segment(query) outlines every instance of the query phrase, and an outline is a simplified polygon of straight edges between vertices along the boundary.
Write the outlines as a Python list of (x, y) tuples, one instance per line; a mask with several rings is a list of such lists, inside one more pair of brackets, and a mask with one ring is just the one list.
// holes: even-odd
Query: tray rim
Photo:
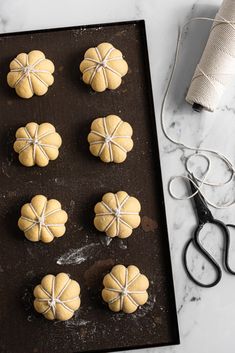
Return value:
[[(90, 350), (84, 351), (84, 353), (106, 353), (126, 351), (170, 346), (178, 345), (181, 343), (180, 340), (179, 328), (176, 301), (174, 281), (173, 276), (171, 256), (170, 250), (169, 233), (167, 223), (165, 199), (163, 189), (163, 181), (159, 148), (159, 144), (157, 132), (157, 128), (155, 111), (153, 94), (151, 74), (148, 47), (146, 24), (145, 19), (133, 19), (135, 20), (120, 21), (114, 22), (97, 23), (85, 25), (76, 25), (61, 27), (54, 27), (42, 29), (7, 32), (0, 32), (0, 38), (24, 35), (30, 35), (40, 33), (67, 31), (78, 30), (85, 28), (89, 28), (106, 27), (128, 25), (140, 25), (143, 37), (142, 39), (144, 52), (144, 59), (147, 70), (146, 71), (148, 90), (148, 101), (152, 114), (154, 131), (153, 129), (155, 150), (153, 154), (155, 162), (158, 163), (160, 176), (159, 189), (163, 203), (161, 204), (163, 218), (162, 221), (166, 234), (166, 250), (169, 261), (169, 276), (168, 280), (172, 288), (170, 297), (172, 308), (172, 312), (174, 316), (174, 330), (175, 340), (161, 344), (148, 344), (133, 346), (113, 348)], [(73, 353), (79, 353), (78, 351)]]

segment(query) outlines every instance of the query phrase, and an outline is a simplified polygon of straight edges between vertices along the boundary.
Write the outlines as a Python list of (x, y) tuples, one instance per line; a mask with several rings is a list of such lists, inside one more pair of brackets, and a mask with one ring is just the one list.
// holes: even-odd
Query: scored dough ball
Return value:
[(47, 166), (50, 160), (56, 160), (59, 154), (59, 149), (62, 143), (61, 137), (56, 131), (54, 126), (50, 123), (46, 123), (38, 124), (34, 122), (30, 122), (24, 127), (20, 127), (16, 132), (16, 140), (14, 144), (14, 149), (19, 155), (19, 161), (25, 166), (30, 167), (36, 165), (43, 167)]
[(80, 70), (83, 75), (82, 77), (84, 82), (91, 85), (92, 89), (98, 92), (104, 92), (107, 88), (113, 90), (119, 87), (122, 81), (122, 77), (126, 75), (128, 68), (127, 62), (123, 58), (123, 56), (121, 51), (113, 47), (113, 45), (109, 43), (101, 43), (96, 47), (90, 48), (85, 52), (84, 59), (80, 65)]
[(61, 205), (60, 202), (54, 199), (47, 200), (45, 196), (41, 195), (37, 195), (32, 198), (31, 202), (24, 205), (21, 209), (21, 216), (18, 221), (18, 225), (20, 229), (24, 232), (26, 238), (31, 241), (35, 242), (40, 241), (47, 243), (51, 242), (55, 237), (57, 238), (63, 236), (66, 230), (65, 224), (68, 219), (67, 213), (61, 209)]
[(128, 238), (132, 233), (133, 229), (138, 227), (140, 223), (140, 218), (139, 213), (141, 209), (141, 206), (138, 200), (134, 197), (130, 196), (124, 191), (120, 191), (115, 194), (111, 193), (107, 193), (103, 196), (102, 201), (97, 203), (94, 209), (95, 213), (94, 224), (97, 229), (102, 232), (105, 232), (107, 236), (111, 237)]
[(52, 85), (54, 81), (53, 75), (54, 69), (54, 65), (51, 60), (46, 59), (44, 53), (38, 50), (34, 50), (27, 54), (23, 53), (19, 54), (10, 64), (10, 71), (7, 76), (7, 80), (9, 87), (15, 88), (16, 94), (22, 98), (31, 98), (35, 94), (39, 96), (44, 95), (48, 91), (48, 87)]
[(107, 163), (111, 162), (120, 163), (124, 161), (127, 157), (127, 152), (131, 151), (133, 147), (133, 142), (132, 137), (133, 131), (131, 126), (129, 123), (125, 122), (119, 117), (115, 115), (110, 115), (103, 118), (98, 118), (93, 121), (91, 125), (91, 131), (88, 136), (88, 141), (90, 145), (90, 151), (94, 156), (98, 156), (102, 161)]
[(62, 321), (69, 320), (73, 316), (75, 311), (79, 309), (80, 305), (80, 287), (78, 283), (74, 280), (70, 279), (69, 275), (64, 273), (60, 273), (55, 276), (50, 274), (47, 275), (42, 279), (41, 284), (37, 285), (34, 289), (34, 307), (37, 312), (42, 314), (46, 319), (50, 320), (54, 320), (54, 319)]
[(104, 288), (102, 291), (102, 297), (112, 311), (117, 312), (122, 311), (126, 313), (131, 313), (135, 312), (140, 305), (144, 305), (148, 299), (148, 295), (147, 290), (149, 286), (149, 282), (147, 277), (141, 273), (137, 267), (133, 265), (126, 267), (123, 265), (117, 265), (112, 268), (110, 273), (105, 276), (103, 282)]

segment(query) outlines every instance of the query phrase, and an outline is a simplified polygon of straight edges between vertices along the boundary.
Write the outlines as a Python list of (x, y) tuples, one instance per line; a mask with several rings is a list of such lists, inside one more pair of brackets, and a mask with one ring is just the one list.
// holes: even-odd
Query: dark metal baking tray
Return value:
[[(105, 352), (166, 345), (179, 343), (179, 338), (165, 213), (149, 65), (144, 21), (126, 22), (6, 34), (0, 35), (0, 112), (1, 118), (0, 141), (0, 241), (1, 247), (0, 270), (0, 353), (40, 353)], [(149, 302), (132, 315), (111, 313), (101, 299), (102, 278), (114, 264), (136, 264), (150, 280)], [(36, 313), (33, 308), (33, 288), (47, 272), (55, 274), (63, 271), (68, 273), (81, 284), (81, 308), (72, 319), (66, 322), (51, 322)], [(17, 226), (21, 206), (36, 194), (41, 194), (60, 200), (69, 215), (66, 235), (50, 244), (32, 243), (25, 239)], [(124, 190), (140, 200), (142, 207), (142, 224), (127, 240), (114, 239), (109, 243), (105, 235), (97, 232), (93, 225), (93, 208), (105, 192)], [(79, 64), (86, 49), (105, 41), (110, 42), (123, 52), (129, 65), (129, 71), (118, 90), (95, 93), (80, 80)], [(56, 64), (55, 82), (46, 95), (26, 100), (20, 99), (5, 81), (10, 61), (20, 52), (28, 52), (34, 49), (40, 49)], [(87, 141), (91, 121), (96, 117), (104, 116), (115, 113), (134, 127), (134, 147), (123, 164), (105, 164), (90, 154)], [(29, 121), (43, 122), (48, 121), (55, 125), (63, 140), (59, 158), (43, 169), (38, 167), (28, 168), (22, 166), (12, 148), (15, 131)]]

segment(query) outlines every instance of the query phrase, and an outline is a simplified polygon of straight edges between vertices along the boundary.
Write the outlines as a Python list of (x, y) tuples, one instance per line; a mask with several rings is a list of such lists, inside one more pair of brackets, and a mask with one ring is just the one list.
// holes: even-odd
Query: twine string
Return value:
[(96, 55), (97, 53), (98, 60), (89, 57), (85, 57), (84, 60), (90, 61), (90, 62), (95, 64), (93, 65), (92, 65), (84, 70), (83, 75), (85, 72), (93, 70), (92, 74), (90, 78), (89, 84), (93, 84), (92, 83), (96, 74), (102, 69), (106, 88), (108, 87), (108, 79), (106, 71), (106, 69), (110, 71), (116, 75), (120, 77), (122, 77), (122, 75), (117, 71), (108, 65), (108, 62), (119, 60), (122, 60), (123, 58), (122, 56), (118, 56), (110, 58), (111, 53), (116, 49), (113, 47), (110, 48), (105, 55), (103, 59), (98, 48), (96, 47), (95, 46)]
[[(206, 202), (213, 207), (219, 209), (225, 209), (235, 204), (235, 200), (222, 204), (214, 203), (209, 200), (202, 189), (204, 185), (217, 187), (226, 185), (232, 182), (235, 174), (235, 168), (232, 162), (222, 153), (218, 151), (207, 148), (200, 148), (189, 145), (176, 139), (170, 135), (166, 126), (165, 116), (166, 104), (169, 92), (175, 73), (178, 61), (181, 41), (184, 30), (186, 26), (195, 21), (211, 21), (216, 25), (225, 24), (230, 26), (234, 29), (235, 22), (224, 19), (216, 19), (205, 17), (195, 17), (184, 23), (181, 29), (179, 28), (173, 64), (163, 97), (160, 112), (161, 125), (164, 136), (171, 142), (179, 146), (178, 148), (189, 150), (194, 152), (186, 159), (185, 166), (187, 173), (192, 174), (193, 178), (185, 175), (178, 175), (171, 178), (168, 185), (169, 194), (175, 199), (180, 200), (187, 200), (192, 198), (200, 191)], [(227, 168), (230, 174), (227, 180), (219, 182), (212, 182), (207, 179), (212, 169), (212, 164), (210, 155), (216, 157), (222, 161)], [(196, 192), (187, 196), (180, 196), (175, 193), (173, 189), (174, 182), (178, 179), (188, 180), (194, 185), (197, 190)], [(198, 177), (189, 167), (189, 163), (192, 157), (203, 157), (207, 163), (206, 169), (202, 178)], [(211, 79), (206, 75), (200, 67), (200, 73), (209, 80)], [(199, 182), (198, 186), (193, 179)]]
[(122, 211), (122, 209), (125, 204), (129, 198), (128, 194), (121, 203), (120, 203), (118, 198), (116, 194), (115, 195), (116, 207), (112, 209), (109, 205), (103, 201), (101, 202), (104, 207), (106, 208), (107, 212), (100, 212), (95, 215), (99, 217), (104, 216), (111, 216), (113, 217), (106, 227), (104, 231), (105, 232), (107, 232), (113, 224), (115, 221), (116, 223), (116, 232), (115, 236), (118, 236), (120, 231), (120, 223), (121, 223), (131, 229), (133, 229), (130, 224), (129, 224), (121, 218), (126, 215), (128, 216), (131, 215), (139, 215), (139, 213), (138, 212), (134, 212)]
[(51, 224), (46, 222), (46, 218), (62, 210), (60, 209), (62, 208), (58, 208), (47, 213), (46, 212), (47, 203), (48, 201), (46, 199), (41, 213), (40, 215), (39, 215), (31, 203), (29, 205), (32, 211), (36, 218), (36, 220), (29, 218), (25, 216), (21, 216), (21, 219), (25, 220), (31, 223), (31, 225), (24, 230), (25, 233), (29, 232), (34, 226), (38, 226), (38, 241), (42, 240), (41, 239), (42, 227), (46, 228), (46, 229), (53, 239), (54, 239), (54, 235), (49, 228), (52, 227), (61, 227), (65, 225), (61, 223), (51, 223)]
[(12, 72), (17, 72), (21, 73), (21, 75), (17, 81), (15, 82), (14, 89), (26, 76), (30, 87), (30, 89), (33, 93), (33, 87), (32, 83), (31, 74), (34, 76), (47, 87), (48, 87), (48, 84), (37, 74), (40, 73), (45, 73), (49, 74), (51, 73), (47, 70), (35, 69), (36, 66), (41, 62), (45, 60), (45, 58), (41, 58), (36, 61), (35, 63), (30, 65), (28, 59), (28, 54), (26, 57), (26, 66), (25, 66), (16, 58), (13, 60), (21, 67), (13, 69), (9, 70)]
[(130, 300), (137, 308), (139, 304), (133, 299), (132, 294), (145, 294), (146, 291), (132, 291), (128, 289), (132, 283), (134, 283), (140, 275), (138, 272), (136, 276), (134, 276), (132, 280), (128, 282), (128, 268), (126, 268), (125, 271), (125, 282), (123, 286), (120, 281), (115, 277), (111, 271), (109, 274), (110, 276), (117, 285), (119, 289), (107, 287), (105, 289), (112, 292), (118, 293), (118, 295), (112, 299), (108, 301), (108, 304), (112, 304), (118, 300), (120, 300), (120, 310), (123, 310), (124, 302), (124, 297), (128, 297), (129, 301)]
[(39, 141), (46, 137), (56, 132), (52, 130), (50, 130), (43, 134), (38, 136), (38, 132), (39, 126), (37, 125), (34, 135), (35, 136), (31, 136), (27, 128), (25, 126), (24, 128), (25, 134), (26, 132), (27, 137), (20, 137), (16, 138), (16, 141), (25, 141), (26, 143), (19, 151), (18, 153), (20, 154), (24, 151), (30, 147), (32, 147), (33, 159), (34, 164), (36, 160), (36, 151), (38, 147), (47, 160), (49, 160), (49, 158), (44, 148), (48, 148), (57, 149), (57, 146), (49, 144), (45, 144)]
[(102, 118), (104, 133), (104, 134), (94, 130), (91, 130), (91, 133), (98, 136), (102, 138), (102, 140), (98, 140), (90, 142), (90, 145), (101, 145), (98, 155), (100, 157), (103, 151), (106, 146), (108, 147), (110, 157), (110, 161), (113, 162), (114, 158), (113, 157), (113, 149), (112, 145), (116, 146), (117, 147), (125, 153), (129, 152), (121, 145), (116, 141), (113, 140), (115, 139), (122, 138), (127, 139), (132, 137), (130, 136), (125, 135), (123, 136), (115, 135), (119, 128), (123, 123), (121, 119), (118, 123), (111, 134), (109, 133), (106, 122), (106, 118)]
[(73, 310), (65, 304), (73, 301), (79, 299), (79, 296), (74, 297), (70, 299), (65, 300), (61, 300), (60, 298), (71, 282), (71, 280), (69, 277), (68, 279), (60, 292), (56, 297), (55, 294), (55, 277), (53, 277), (52, 284), (52, 288), (51, 293), (46, 290), (42, 285), (40, 285), (40, 289), (46, 294), (48, 298), (37, 298), (35, 299), (39, 302), (47, 302), (45, 303), (49, 306), (48, 307), (42, 314), (44, 315), (50, 311), (51, 310), (55, 319), (56, 319), (56, 306), (57, 304), (61, 304), (64, 308), (74, 314), (74, 310)]

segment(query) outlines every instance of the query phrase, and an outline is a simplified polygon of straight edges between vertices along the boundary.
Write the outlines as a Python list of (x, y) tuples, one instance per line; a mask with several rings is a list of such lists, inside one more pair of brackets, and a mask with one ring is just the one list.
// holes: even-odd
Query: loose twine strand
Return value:
[[(225, 19), (215, 19), (207, 17), (195, 17), (184, 23), (181, 29), (179, 27), (176, 47), (173, 64), (169, 79), (163, 97), (160, 113), (161, 126), (164, 136), (170, 141), (183, 149), (187, 149), (195, 152), (187, 158), (185, 164), (185, 168), (188, 174), (189, 175), (180, 175), (172, 177), (169, 182), (168, 189), (171, 196), (177, 200), (187, 200), (192, 198), (200, 191), (206, 202), (213, 207), (217, 209), (225, 209), (235, 204), (235, 200), (222, 204), (214, 203), (207, 198), (202, 190), (203, 185), (214, 186), (216, 187), (223, 186), (230, 183), (233, 179), (235, 173), (235, 169), (231, 161), (222, 153), (218, 151), (206, 148), (198, 148), (179, 141), (170, 135), (166, 126), (165, 115), (166, 103), (176, 69), (179, 56), (180, 46), (185, 27), (194, 21), (209, 21), (220, 24), (223, 23), (228, 25), (235, 30), (235, 22), (231, 22)], [(229, 178), (225, 181), (215, 183), (208, 181), (208, 177), (211, 171), (211, 166), (212, 164), (211, 159), (207, 154), (215, 156), (224, 162), (230, 172)], [(180, 196), (175, 193), (173, 189), (174, 182), (179, 179), (188, 180), (194, 185), (197, 191), (187, 196)], [(190, 170), (189, 163), (192, 158), (198, 156), (202, 158), (208, 163), (206, 169), (202, 178), (196, 176), (192, 170)], [(202, 69), (200, 73), (204, 74)], [(194, 180), (198, 182), (196, 184)], [(192, 179), (190, 176), (191, 173)]]

